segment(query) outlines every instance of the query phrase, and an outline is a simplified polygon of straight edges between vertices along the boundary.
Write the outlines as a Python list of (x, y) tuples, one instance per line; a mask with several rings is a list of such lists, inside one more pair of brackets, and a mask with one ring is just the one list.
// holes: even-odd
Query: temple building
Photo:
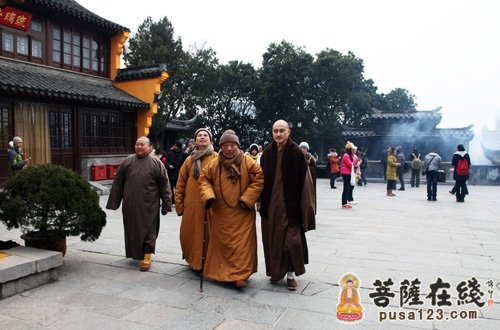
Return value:
[(461, 128), (436, 128), (442, 118), (441, 107), (428, 111), (423, 111), (396, 113), (392, 112), (382, 112), (373, 108), (370, 127), (359, 129), (345, 127), (343, 133), (344, 139), (354, 142), (358, 147), (368, 149), (369, 160), (374, 160), (381, 159), (382, 153), (389, 146), (402, 146), (403, 151), (408, 158), (414, 148), (417, 148), (422, 155), (426, 155), (430, 151), (435, 150), (442, 158), (446, 162), (451, 160), (453, 154), (456, 150), (457, 144), (463, 144), (468, 151), (470, 142), (474, 136), (472, 129), (473, 125)]
[(0, 184), (8, 175), (7, 148), (13, 136), (21, 136), (24, 141), (25, 154), (32, 158), (31, 164), (51, 163), (59, 164), (89, 178), (91, 164), (118, 163), (127, 155), (133, 152), (136, 137), (149, 134), (153, 116), (157, 113), (157, 103), (161, 95), (160, 86), (168, 77), (165, 64), (120, 69), (120, 62), (124, 44), (130, 33), (129, 29), (100, 17), (86, 9), (73, 0), (28, 0), (3, 2), (0, 8)]

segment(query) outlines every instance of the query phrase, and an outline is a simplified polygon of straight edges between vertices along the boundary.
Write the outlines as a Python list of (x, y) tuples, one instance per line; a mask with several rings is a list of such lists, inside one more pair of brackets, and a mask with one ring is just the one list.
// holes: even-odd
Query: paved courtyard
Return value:
[[(396, 191), (397, 197), (385, 197), (385, 183), (372, 183), (354, 189), (354, 198), (360, 203), (349, 210), (341, 209), (340, 201), (341, 189), (331, 190), (327, 179), (318, 179), (318, 195), (317, 230), (307, 233), (310, 259), (306, 274), (298, 278), (299, 288), (294, 292), (288, 291), (283, 283), (272, 285), (266, 276), (260, 234), (260, 217), (257, 221), (259, 237), (259, 271), (250, 278), (248, 287), (241, 290), (225, 284), (205, 282), (203, 292), (199, 293), (199, 279), (182, 261), (178, 235), (180, 220), (173, 212), (163, 218), (151, 272), (138, 272), (138, 263), (124, 258), (124, 248), (121, 210), (108, 212), (107, 224), (99, 240), (93, 243), (85, 243), (70, 237), (67, 256), (59, 270), (59, 281), (0, 300), (0, 329), (287, 329), (500, 329), (500, 186), (470, 186), (465, 203), (456, 203), (454, 197), (448, 193), (450, 185), (439, 185), (437, 202), (426, 201), (425, 186)], [(340, 294), (339, 281), (345, 273), (354, 273), (361, 282), (359, 292), (364, 318), (356, 324), (344, 325), (337, 320), (336, 311)], [(400, 307), (400, 286), (405, 279), (421, 281), (420, 307), (405, 305)], [(451, 285), (447, 290), (451, 307), (431, 306), (430, 286), (439, 279)], [(378, 307), (371, 294), (377, 293), (376, 281), (386, 282), (390, 277), (394, 285), (388, 287), (395, 295), (387, 307)], [(477, 311), (477, 320), (451, 320), (454, 311)], [(0, 239), (20, 241), (18, 231), (8, 231), (0, 224)], [(475, 302), (458, 304), (479, 296), (479, 302), (487, 302), (488, 290), (492, 291), (495, 305), (479, 307)], [(408, 318), (413, 313), (417, 320), (386, 320), (380, 323), (379, 318), (392, 316)], [(103, 209), (108, 196), (102, 196), (100, 201)], [(419, 316), (425, 318), (431, 314), (434, 320), (419, 320)], [(463, 280), (467, 290), (457, 290)], [(473, 291), (474, 278), (481, 286)], [(485, 285), (491, 279), (492, 289)], [(439, 307), (444, 311), (441, 321)]]

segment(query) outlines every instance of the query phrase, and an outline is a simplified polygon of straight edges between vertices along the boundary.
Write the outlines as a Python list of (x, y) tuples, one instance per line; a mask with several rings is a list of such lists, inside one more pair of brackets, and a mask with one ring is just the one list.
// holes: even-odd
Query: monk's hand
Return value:
[(162, 203), (161, 212), (162, 215), (166, 215), (168, 212), (167, 205), (166, 203)]
[(215, 203), (215, 199), (214, 198), (210, 198), (212, 199), (207, 200), (206, 205), (206, 209), (208, 209)]

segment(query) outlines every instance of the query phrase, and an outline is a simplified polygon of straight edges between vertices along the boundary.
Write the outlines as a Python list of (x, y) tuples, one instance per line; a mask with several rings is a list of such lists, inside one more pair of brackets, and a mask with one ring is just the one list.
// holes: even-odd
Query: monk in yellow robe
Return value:
[(189, 157), (185, 161), (180, 169), (175, 190), (175, 209), (178, 215), (183, 217), (180, 227), (180, 241), (183, 257), (193, 270), (201, 270), (204, 233), (204, 225), (205, 209), (201, 203), (200, 196), (199, 179), (202, 169), (212, 160), (217, 158), (217, 154), (214, 150), (212, 144), (212, 133), (206, 128), (200, 128), (194, 134), (196, 146)]
[(259, 165), (239, 149), (239, 139), (233, 130), (227, 130), (222, 135), (219, 142), (221, 148), (218, 158), (214, 159), (203, 169), (199, 179), (202, 205), (209, 208), (208, 245), (203, 273), (203, 277), (222, 282), (232, 282), (238, 287), (246, 286), (248, 278), (257, 271), (257, 262), (256, 217), (255, 204), (264, 186), (264, 175)]

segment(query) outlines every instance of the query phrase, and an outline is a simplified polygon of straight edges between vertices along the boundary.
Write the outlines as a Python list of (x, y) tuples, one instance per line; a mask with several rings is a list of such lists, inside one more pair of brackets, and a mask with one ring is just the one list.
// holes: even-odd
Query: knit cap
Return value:
[(240, 146), (239, 138), (238, 137), (234, 131), (230, 129), (227, 129), (222, 135), (219, 141), (219, 146), (222, 146), (224, 143), (229, 142), (233, 142)]

